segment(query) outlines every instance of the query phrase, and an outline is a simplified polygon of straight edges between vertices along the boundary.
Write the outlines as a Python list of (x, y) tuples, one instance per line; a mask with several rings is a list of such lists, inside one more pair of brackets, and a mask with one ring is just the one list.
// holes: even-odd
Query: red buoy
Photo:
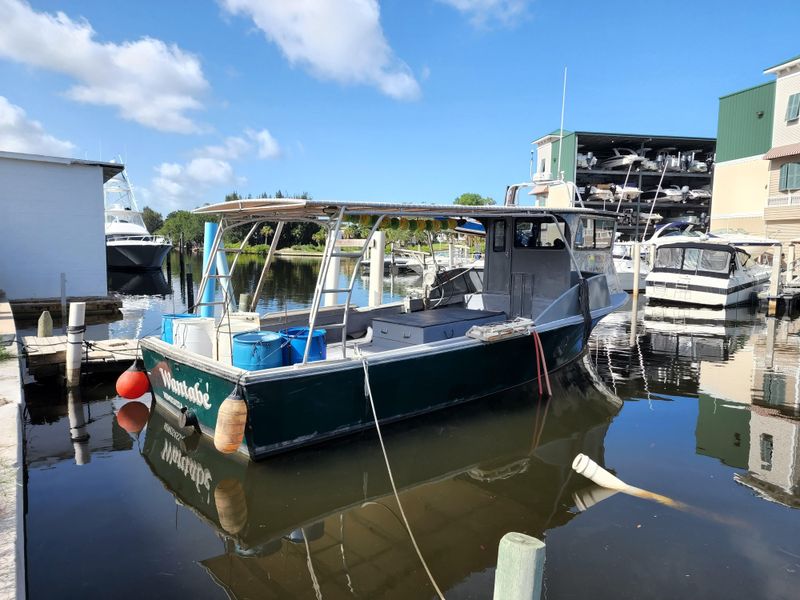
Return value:
[(129, 433), (134, 434), (140, 433), (147, 423), (149, 416), (149, 408), (141, 402), (129, 402), (120, 408), (117, 414), (117, 421), (119, 425)]
[(137, 360), (124, 372), (119, 377), (116, 383), (116, 390), (118, 395), (126, 399), (138, 399), (150, 390), (150, 386), (147, 374), (139, 365)]

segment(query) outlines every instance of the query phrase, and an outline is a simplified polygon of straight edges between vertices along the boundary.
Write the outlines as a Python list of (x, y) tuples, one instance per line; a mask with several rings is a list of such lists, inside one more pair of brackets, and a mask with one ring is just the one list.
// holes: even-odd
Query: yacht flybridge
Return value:
[[(327, 240), (311, 305), (306, 310), (260, 316), (260, 329), (246, 335), (277, 342), (258, 365), (242, 368), (236, 352), (245, 342), (245, 333), (233, 336), (231, 342), (198, 349), (177, 333), (179, 328), (191, 328), (188, 317), (176, 321), (175, 339), (142, 338), (142, 355), (156, 402), (213, 439), (220, 452), (238, 452), (253, 459), (455, 405), (535, 380), (546, 389), (549, 373), (580, 356), (596, 322), (625, 303), (627, 295), (618, 289), (611, 254), (615, 225), (614, 214), (578, 208), (549, 209), (525, 206), (471, 206), (335, 202), (295, 199), (259, 199), (237, 201), (198, 208), (195, 213), (221, 218), (211, 252), (226, 252), (220, 243), (225, 232), (237, 227), (248, 228), (242, 244), (266, 222), (278, 223), (269, 256), (273, 256), (282, 226), (294, 222), (315, 222), (327, 230)], [(452, 230), (469, 219), (481, 222), (486, 232), (485, 274), (456, 289), (449, 278), (430, 289), (424, 298), (359, 307), (352, 304), (353, 287), (367, 247), (381, 229), (396, 228), (423, 231)], [(216, 307), (216, 332), (234, 317), (230, 285), (239, 253), (235, 252), (229, 274), (212, 274), (216, 256), (209, 256), (198, 296), (223, 276), (223, 296), (199, 305)], [(342, 252), (335, 243), (343, 227), (354, 221), (370, 229), (364, 247), (355, 252)], [(347, 283), (331, 284), (328, 272), (337, 259), (352, 270)], [(322, 307), (329, 293), (344, 297), (343, 304)], [(247, 361), (267, 347), (262, 345), (245, 356)], [(270, 262), (268, 257), (260, 279), (265, 281)], [(262, 291), (256, 287), (253, 306)]]
[(137, 270), (160, 269), (168, 252), (173, 247), (168, 240), (160, 236), (151, 235), (145, 225), (142, 215), (137, 206), (131, 185), (124, 170), (104, 185), (105, 204), (105, 224), (107, 267), (111, 269)]

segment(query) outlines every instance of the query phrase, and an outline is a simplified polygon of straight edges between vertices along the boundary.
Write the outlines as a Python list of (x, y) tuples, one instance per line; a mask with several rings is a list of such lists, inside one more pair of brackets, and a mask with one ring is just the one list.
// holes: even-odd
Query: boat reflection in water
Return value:
[(678, 395), (697, 397), (696, 452), (743, 471), (732, 475), (736, 482), (750, 488), (761, 497), (794, 508), (800, 508), (800, 322), (767, 317), (747, 308), (709, 309), (652, 307), (647, 305), (633, 347), (625, 340), (595, 336), (590, 358), (604, 377), (612, 379), (621, 396), (641, 394), (643, 388), (649, 400)]
[[(356, 594), (362, 597), (418, 597), (428, 583), (399, 515), (374, 430), (334, 444), (300, 450), (257, 463), (218, 453), (207, 438), (179, 428), (173, 418), (154, 407), (142, 453), (153, 472), (180, 503), (186, 505), (225, 540), (225, 553), (200, 561), (209, 574), (232, 597), (297, 597), (315, 592), (323, 597)], [(511, 530), (541, 537), (546, 530), (563, 525), (576, 516), (574, 496), (591, 498), (585, 479), (571, 475), (571, 460), (582, 451), (603, 465), (603, 443), (608, 426), (622, 403), (599, 385), (587, 385), (586, 368), (576, 364), (554, 375), (554, 398), (540, 401), (535, 389), (526, 387), (427, 417), (386, 427), (384, 436), (397, 487), (413, 532), (440, 586), (449, 591), (460, 584), (490, 596), (499, 539)]]
[(147, 295), (148, 296), (165, 296), (172, 293), (171, 288), (162, 270), (134, 271), (113, 270), (109, 269), (107, 272), (108, 280), (108, 288), (110, 292), (115, 292), (127, 296)]

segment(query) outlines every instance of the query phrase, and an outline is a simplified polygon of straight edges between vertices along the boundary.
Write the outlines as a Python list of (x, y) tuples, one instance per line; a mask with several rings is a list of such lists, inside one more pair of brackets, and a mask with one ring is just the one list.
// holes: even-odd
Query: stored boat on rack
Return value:
[[(261, 328), (307, 325), (299, 333), (283, 332), (286, 360), (252, 372), (152, 337), (141, 340), (142, 355), (156, 402), (194, 424), (206, 435), (219, 437), (232, 433), (219, 422), (229, 414), (224, 405), (235, 406), (241, 429), (233, 449), (254, 459), (376, 426), (364, 388), (368, 381), (376, 417), (382, 424), (448, 407), (539, 379), (580, 356), (596, 321), (624, 304), (627, 296), (617, 288), (610, 248), (616, 221), (610, 213), (574, 208), (551, 209), (522, 206), (464, 206), (334, 202), (293, 199), (263, 199), (228, 202), (195, 210), (205, 216), (220, 215), (220, 225), (210, 248), (220, 250), (223, 233), (237, 226), (251, 227), (242, 244), (266, 222), (316, 222), (329, 232), (311, 307), (291, 315), (263, 315)], [(429, 231), (452, 229), (469, 217), (482, 223), (487, 233), (484, 274), (480, 291), (357, 308), (350, 303), (354, 284), (365, 249), (383, 226)], [(371, 228), (361, 252), (339, 252), (334, 241), (350, 219)], [(353, 258), (349, 287), (330, 288), (328, 271), (334, 258)], [(345, 303), (321, 309), (324, 295), (342, 294)], [(197, 296), (217, 280), (208, 267)], [(225, 285), (226, 297), (217, 303), (227, 313), (230, 299)], [(280, 238), (277, 228), (270, 254)], [(209, 256), (208, 265), (216, 264), (216, 256)]]
[(636, 166), (646, 159), (629, 148), (612, 148), (612, 156), (601, 161), (600, 166), (601, 169), (612, 169), (626, 167), (630, 165)]
[(647, 277), (646, 293), (649, 300), (662, 301), (671, 303), (713, 306), (728, 306), (755, 301), (758, 293), (768, 286), (770, 275), (769, 269), (754, 262), (745, 250), (723, 239), (710, 237), (704, 240), (675, 242), (659, 245), (656, 249), (654, 266)]

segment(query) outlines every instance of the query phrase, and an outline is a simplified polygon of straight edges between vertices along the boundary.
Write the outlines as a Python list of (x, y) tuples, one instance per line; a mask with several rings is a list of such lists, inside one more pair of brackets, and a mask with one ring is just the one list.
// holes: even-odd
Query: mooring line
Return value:
[(444, 596), (436, 582), (421, 552), (411, 529), (398, 494), (382, 435), (371, 390), (368, 369), (368, 364), (366, 358), (362, 354), (361, 358), (365, 379), (365, 391), (369, 400), (380, 444), (392, 489), (396, 500), (404, 523), (416, 552), (427, 574), (430, 581), (440, 600), (445, 600)]

